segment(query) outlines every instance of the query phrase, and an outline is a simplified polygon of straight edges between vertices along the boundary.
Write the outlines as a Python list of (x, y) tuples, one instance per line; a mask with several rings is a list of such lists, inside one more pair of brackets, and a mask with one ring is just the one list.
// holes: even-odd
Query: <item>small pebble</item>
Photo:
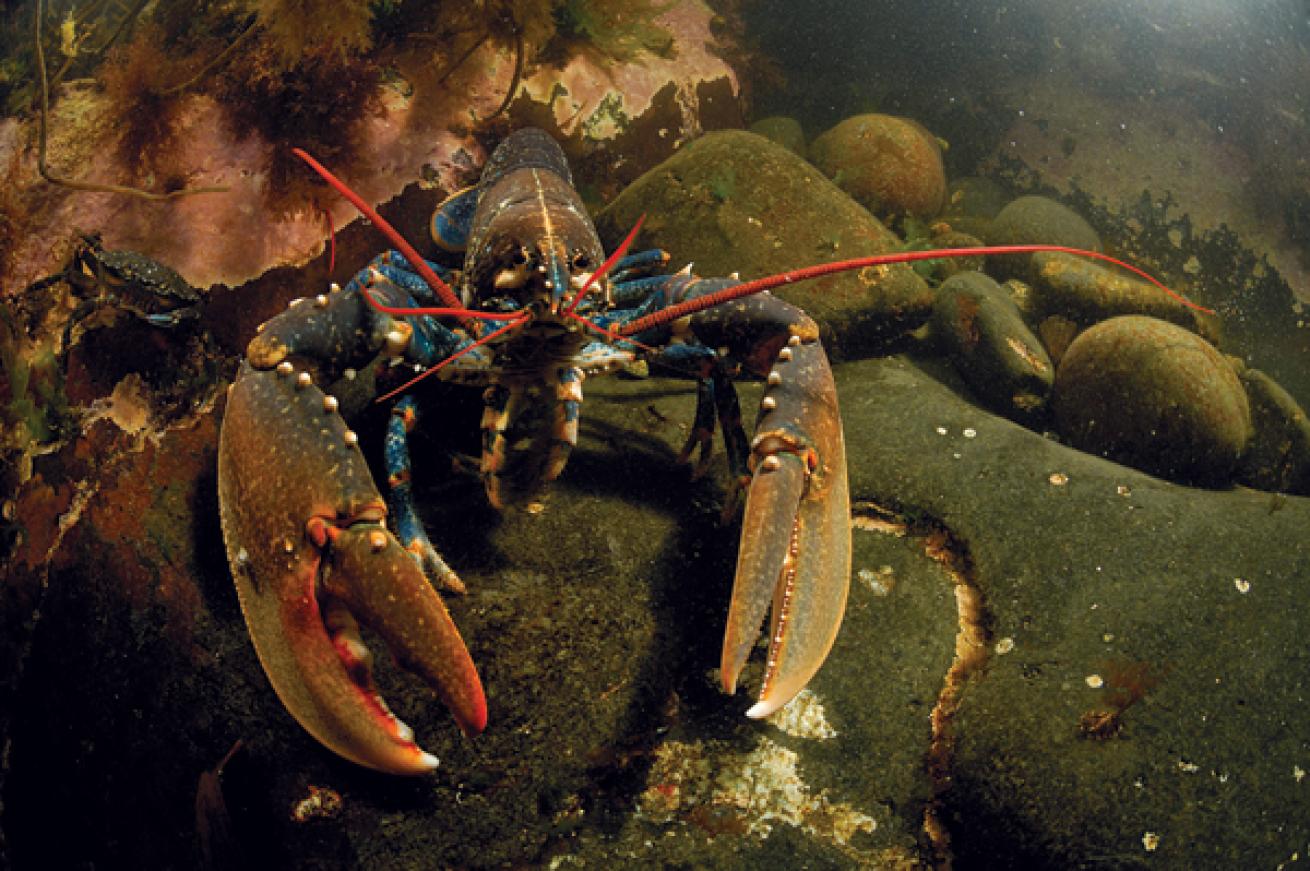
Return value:
[(1098, 689), (1102, 687), (1104, 683), (1103, 678), (1098, 674), (1090, 674), (1085, 679), (1086, 684), (1091, 688)]
[(1250, 582), (1242, 578), (1235, 578), (1235, 586), (1238, 592), (1244, 594), (1250, 591)]

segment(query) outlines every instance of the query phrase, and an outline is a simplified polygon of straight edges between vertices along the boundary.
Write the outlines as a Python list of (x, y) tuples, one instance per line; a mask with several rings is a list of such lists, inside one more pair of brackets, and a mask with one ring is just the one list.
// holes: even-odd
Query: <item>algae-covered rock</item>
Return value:
[(1197, 333), (1214, 343), (1218, 342), (1221, 326), (1217, 317), (1189, 306), (1150, 283), (1127, 275), (1084, 257), (1057, 252), (1042, 252), (1031, 256), (1032, 291), (1030, 295), (1032, 314), (1039, 318), (1055, 315), (1067, 317), (1085, 326), (1112, 317), (1123, 315), (1143, 315), (1171, 322)]
[(805, 158), (807, 150), (806, 139), (801, 123), (793, 118), (786, 116), (772, 116), (754, 122), (749, 128), (750, 132), (764, 137), (781, 145), (801, 157)]
[(810, 159), (841, 188), (879, 217), (908, 216), (920, 219), (930, 219), (940, 211), (945, 195), (945, 175), (939, 146), (931, 134), (914, 121), (882, 114), (866, 114), (848, 118), (819, 136), (810, 144)]
[[(931, 245), (936, 248), (947, 249), (974, 248), (983, 246), (981, 239), (975, 236), (955, 229), (948, 224), (939, 223), (932, 226)], [(934, 265), (934, 272), (944, 280), (961, 273), (982, 272), (986, 259), (984, 254), (946, 258), (926, 262)]]
[[(986, 663), (967, 679), (947, 728), (951, 737), (941, 762), (940, 820), (956, 867), (1062, 869), (1112, 867), (1187, 869), (1276, 866), (1303, 849), (1310, 801), (1304, 780), (1310, 721), (1293, 715), (1310, 691), (1310, 655), (1305, 644), (1305, 601), (1310, 595), (1310, 499), (1237, 489), (1214, 491), (1179, 486), (1077, 451), (985, 412), (900, 359), (881, 359), (838, 366), (837, 378), (846, 428), (853, 501), (890, 500), (944, 524), (967, 559), (987, 633)], [(870, 667), (868, 684), (876, 687), (881, 673)], [(894, 632), (873, 647), (898, 643)], [(1107, 726), (1089, 732), (1097, 714)]]
[(1054, 379), (1054, 368), (1040, 341), (1029, 330), (1007, 292), (988, 276), (974, 271), (954, 275), (940, 286), (930, 322), (934, 339), (969, 386), (993, 409), (1006, 416), (1019, 419), (1030, 419), (1044, 410)]
[[(602, 239), (615, 245), (644, 213), (647, 217), (636, 246), (658, 246), (670, 252), (675, 266), (690, 261), (699, 275), (722, 276), (739, 270), (744, 280), (822, 262), (898, 251), (900, 240), (810, 165), (776, 143), (745, 131), (708, 133), (638, 179), (595, 217)], [(779, 289), (775, 294), (802, 307), (821, 324), (830, 354), (847, 355), (924, 323), (932, 306), (932, 291), (910, 267), (898, 265), (839, 274)]]
[(1059, 431), (1075, 446), (1172, 479), (1216, 483), (1228, 481), (1250, 437), (1251, 419), (1248, 398), (1231, 366), (1212, 345), (1183, 328), (1153, 318), (1124, 316), (1106, 320), (1082, 332), (1069, 346), (1057, 370), (1053, 406)]
[(1292, 395), (1263, 371), (1247, 367), (1239, 374), (1250, 403), (1253, 428), (1253, 435), (1244, 457), (1238, 479), (1242, 483), (1259, 489), (1304, 494), (1310, 493), (1310, 424), (1305, 411)]
[[(1089, 223), (1070, 208), (1046, 197), (1030, 195), (1017, 198), (1004, 207), (994, 218), (987, 229), (984, 238), (991, 245), (1048, 244), (1084, 249), (1100, 252), (1103, 244)], [(990, 257), (992, 271), (999, 277), (1030, 278), (1030, 255), (1002, 255)]]

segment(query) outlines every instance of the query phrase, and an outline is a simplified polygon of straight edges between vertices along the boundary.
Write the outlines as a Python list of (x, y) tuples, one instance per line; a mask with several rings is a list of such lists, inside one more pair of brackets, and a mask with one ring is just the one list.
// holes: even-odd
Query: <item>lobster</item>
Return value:
[[(383, 380), (397, 372), (420, 375), (382, 395), (387, 400), (423, 377), (484, 388), (479, 473), (494, 507), (530, 505), (564, 469), (576, 438), (585, 380), (642, 361), (694, 377), (697, 387), (695, 423), (680, 459), (700, 449), (702, 466), (717, 428), (723, 433), (734, 494), (745, 493), (740, 548), (723, 643), (720, 679), (731, 695), (770, 610), (769, 650), (758, 696), (747, 717), (766, 717), (796, 696), (825, 661), (842, 621), (851, 570), (850, 508), (843, 437), (832, 371), (812, 318), (766, 291), (789, 282), (881, 263), (949, 256), (954, 252), (918, 251), (825, 264), (750, 282), (663, 272), (668, 256), (659, 250), (627, 254), (641, 225), (607, 258), (558, 144), (541, 130), (523, 129), (510, 134), (488, 159), (477, 184), (448, 198), (437, 210), (432, 229), (438, 245), (465, 254), (458, 272), (427, 262), (369, 206), (302, 150), (296, 153), (389, 236), (396, 249), (378, 256), (343, 288), (298, 301), (260, 326), (229, 389), (219, 445), (218, 484), (224, 541), (243, 613), (262, 666), (286, 709), (325, 747), (360, 765), (401, 775), (429, 772), (438, 764), (387, 706), (375, 687), (359, 621), (377, 631), (401, 665), (428, 683), (469, 737), (485, 729), (488, 709), (477, 670), (436, 588), (460, 591), (463, 583), (432, 544), (418, 519), (411, 491), (408, 437), (422, 411), (411, 393), (399, 398), (388, 421), (384, 455), (389, 495), (382, 498), (338, 400), (322, 388), (382, 360)], [(743, 372), (765, 380), (753, 439), (744, 433), (733, 377)], [(963, 249), (968, 254), (1067, 250), (1054, 246)]]

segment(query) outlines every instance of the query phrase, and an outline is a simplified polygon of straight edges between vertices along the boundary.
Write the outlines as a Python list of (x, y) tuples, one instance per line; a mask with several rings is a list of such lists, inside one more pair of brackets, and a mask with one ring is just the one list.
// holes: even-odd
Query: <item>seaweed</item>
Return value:
[[(43, 44), (44, 0), (36, 0), (33, 16), (32, 43), (38, 82), (38, 172), (47, 182), (75, 190), (123, 194), (154, 201), (161, 201), (194, 194), (227, 191), (226, 187), (187, 188), (179, 186), (161, 193), (128, 186), (90, 182), (60, 175), (50, 169), (47, 162), (48, 125), (51, 84), (47, 69)], [(52, 78), (57, 83), (68, 70), (73, 59), (79, 55), (81, 44), (89, 38), (90, 30), (83, 32), (78, 30), (78, 19), (71, 8), (60, 30), (60, 50), (65, 56), (65, 62)], [(140, 0), (119, 20), (111, 35), (90, 53), (95, 56), (103, 55), (118, 38), (130, 27), (146, 4)], [(82, 18), (89, 18), (102, 4), (90, 3)]]
[(167, 159), (177, 140), (177, 123), (182, 111), (181, 94), (172, 87), (182, 79), (182, 63), (165, 51), (157, 27), (148, 26), (141, 29), (129, 44), (114, 49), (101, 69), (99, 79), (109, 103), (108, 115), (116, 119), (121, 132), (117, 146), (117, 159), (133, 174), (148, 173), (167, 178), (175, 177)]
[(30, 443), (45, 444), (60, 436), (67, 426), (70, 416), (67, 400), (64, 394), (56, 355), (49, 348), (37, 350), (27, 347), (9, 309), (2, 309), (0, 313), (0, 366), (8, 386), (8, 395), (0, 409), (0, 424), (9, 432), (0, 445), (6, 448)]
[(333, 53), (343, 60), (368, 51), (372, 45), (370, 22), (372, 15), (369, 0), (257, 0), (257, 19), (278, 68), (290, 71), (310, 56)]
[(560, 36), (566, 40), (586, 44), (589, 48), (616, 60), (627, 61), (644, 51), (667, 57), (672, 54), (673, 40), (671, 32), (652, 21), (655, 17), (671, 9), (675, 4), (672, 0), (662, 3), (657, 0), (563, 0), (556, 7), (555, 17)]
[(379, 63), (367, 56), (344, 54), (339, 43), (306, 48), (295, 67), (284, 67), (285, 45), (271, 40), (262, 32), (238, 64), (231, 64), (219, 75), (214, 90), (235, 136), (241, 140), (257, 135), (270, 146), (265, 167), (265, 202), (274, 210), (289, 212), (302, 208), (322, 187), (291, 153), (291, 147), (302, 147), (324, 162), (346, 172), (358, 157), (359, 126), (366, 117), (381, 111)]

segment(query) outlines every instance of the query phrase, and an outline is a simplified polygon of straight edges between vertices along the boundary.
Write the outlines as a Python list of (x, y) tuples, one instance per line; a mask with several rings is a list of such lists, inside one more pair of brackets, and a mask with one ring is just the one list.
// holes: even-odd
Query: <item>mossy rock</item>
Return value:
[(1243, 461), (1239, 479), (1243, 484), (1260, 489), (1305, 495), (1310, 493), (1310, 424), (1305, 411), (1292, 395), (1263, 371), (1248, 367), (1240, 376), (1250, 402), (1253, 427), (1253, 436)]
[[(1099, 252), (1103, 250), (1100, 238), (1088, 222), (1067, 206), (1045, 197), (1031, 195), (1017, 198), (1004, 207), (991, 222), (984, 238), (991, 245), (1049, 244), (1084, 249)], [(1016, 277), (1031, 279), (1030, 255), (1007, 255), (992, 257), (990, 271), (1002, 278)]]
[(939, 146), (933, 135), (912, 120), (881, 114), (866, 114), (848, 118), (816, 138), (810, 147), (810, 159), (840, 187), (878, 216), (908, 216), (920, 219), (929, 219), (939, 214), (945, 197), (946, 181)]
[[(899, 251), (902, 241), (813, 167), (780, 145), (744, 130), (706, 134), (642, 176), (596, 216), (598, 231), (609, 246), (617, 243), (643, 214), (647, 216), (636, 247), (660, 247), (672, 254), (674, 266), (691, 261), (698, 275), (721, 276), (736, 272), (748, 279), (824, 262)], [(804, 309), (820, 323), (829, 352), (841, 357), (856, 354), (924, 323), (930, 311), (934, 294), (909, 266), (897, 265), (838, 274), (781, 288), (775, 294)]]
[(1057, 252), (1042, 252), (1031, 256), (1031, 274), (1030, 308), (1035, 319), (1062, 315), (1084, 326), (1119, 315), (1142, 315), (1167, 321), (1188, 329), (1218, 345), (1222, 325), (1216, 316), (1196, 309), (1148, 282), (1130, 276), (1084, 257)]
[(806, 138), (800, 122), (793, 118), (786, 116), (772, 116), (757, 121), (750, 126), (750, 132), (764, 137), (786, 148), (801, 157), (805, 158), (807, 151)]
[(1228, 362), (1212, 345), (1189, 331), (1160, 320), (1136, 315), (1108, 319), (1084, 331), (1070, 344), (1057, 370), (1053, 406), (1059, 431), (1077, 447), (1174, 480), (1218, 484), (1229, 481), (1250, 437), (1251, 417), (1246, 393)]
[(1054, 379), (1054, 366), (1039, 340), (1028, 328), (1008, 293), (991, 278), (979, 272), (965, 272), (952, 277), (941, 285), (930, 323), (935, 341), (952, 362), (965, 382), (992, 409), (1008, 417), (1020, 420), (1030, 420), (1044, 411)]

